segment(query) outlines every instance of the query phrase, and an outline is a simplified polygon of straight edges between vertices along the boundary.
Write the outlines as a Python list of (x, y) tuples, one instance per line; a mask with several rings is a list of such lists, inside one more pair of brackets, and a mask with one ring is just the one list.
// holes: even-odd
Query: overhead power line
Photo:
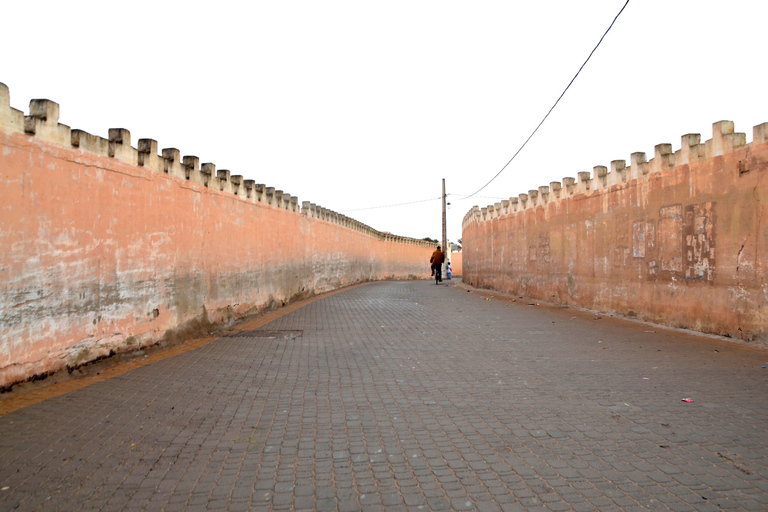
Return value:
[(579, 75), (582, 70), (600, 45), (628, 4), (630, 0), (627, 0), (619, 12), (615, 17), (608, 28), (602, 36), (587, 58), (553, 105), (541, 121), (521, 146), (514, 154), (510, 160), (484, 185), (472, 194), (461, 198), (458, 200), (464, 200), (474, 196), (485, 188), (497, 178), (510, 164), (527, 144), (549, 116)]
[[(362, 208), (343, 210), (338, 213), (341, 213), (368, 210), (395, 207), (426, 202), (428, 202), (442, 199), (442, 195), (438, 197), (432, 198), (408, 202), (386, 205), (375, 206)], [(496, 196), (476, 196), (479, 197), (491, 199), (499, 199), (497, 200), (505, 199), (504, 197)], [(462, 194), (454, 193), (447, 193), (446, 196), (456, 196)]]
[(353, 209), (343, 210), (338, 213), (352, 212), (357, 211), (377, 209), (394, 207), (407, 205), (426, 202), (430, 201), (441, 200), (442, 196), (432, 198), (414, 201), (395, 204), (369, 207)]
[[(496, 199), (501, 200), (506, 199), (509, 197), (495, 196), (476, 196), (473, 194), (471, 195), (480, 198), (492, 199)], [(447, 193), (447, 196), (459, 196), (469, 197), (471, 196), (466, 196), (462, 193)], [(460, 201), (463, 198), (459, 198)]]

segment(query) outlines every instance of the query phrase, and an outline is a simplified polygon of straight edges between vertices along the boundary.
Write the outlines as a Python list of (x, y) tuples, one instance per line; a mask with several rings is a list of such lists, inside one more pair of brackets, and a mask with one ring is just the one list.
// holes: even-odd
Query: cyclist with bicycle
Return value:
[(442, 281), (441, 277), (441, 273), (442, 265), (445, 260), (445, 255), (442, 251), (440, 246), (437, 246), (437, 249), (433, 253), (430, 259), (431, 267), (433, 276), (437, 275), (436, 283)]

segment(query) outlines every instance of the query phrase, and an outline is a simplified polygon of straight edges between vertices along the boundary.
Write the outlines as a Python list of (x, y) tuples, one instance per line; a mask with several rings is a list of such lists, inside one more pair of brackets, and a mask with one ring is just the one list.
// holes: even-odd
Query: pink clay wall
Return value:
[(212, 322), (222, 322), (294, 299), (369, 280), (412, 278), (424, 275), (433, 248), (427, 243), (380, 234), (347, 218), (333, 222), (233, 194), (101, 154), (58, 143), (59, 131), (69, 132), (68, 127), (37, 126), (37, 136), (25, 132), (19, 125), (20, 114), (9, 107), (0, 95), (0, 388), (43, 373), (79, 365), (110, 353), (152, 344), (165, 337)]
[(463, 252), (451, 252), (451, 264), (452, 274), (458, 277), (462, 276), (462, 272), (463, 264), (462, 266), (463, 258)]
[(699, 135), (684, 135), (681, 150), (673, 154), (668, 144), (658, 145), (654, 159), (647, 163), (642, 153), (633, 154), (633, 165), (625, 167), (623, 161), (614, 161), (611, 172), (599, 166), (592, 175), (581, 173), (578, 182), (568, 178), (507, 201), (469, 212), (463, 222), (464, 281), (475, 286), (494, 289), (559, 303), (618, 313), (658, 323), (765, 343), (768, 320), (768, 222), (768, 123), (754, 127), (754, 141), (747, 145), (744, 134), (733, 133), (733, 123), (715, 122), (713, 139), (698, 145)]

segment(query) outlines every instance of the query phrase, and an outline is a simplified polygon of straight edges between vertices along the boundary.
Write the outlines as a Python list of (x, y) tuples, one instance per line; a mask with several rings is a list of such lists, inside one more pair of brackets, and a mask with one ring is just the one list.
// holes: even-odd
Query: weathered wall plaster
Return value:
[(130, 144), (130, 133), (123, 129), (111, 129), (107, 140), (58, 123), (59, 105), (47, 100), (32, 100), (28, 117), (10, 106), (8, 87), (0, 83), (0, 387), (69, 366), (73, 367), (111, 353), (153, 344), (158, 340), (229, 320), (298, 298), (369, 280), (411, 278), (425, 274), (433, 247), (427, 242), (380, 233), (356, 221), (305, 201), (300, 209), (297, 198), (203, 163), (172, 148), (158, 152), (156, 141), (142, 138), (135, 149)]
[(463, 258), (463, 253), (459, 251), (451, 252), (451, 264), (452, 274), (458, 277), (462, 276), (462, 272), (463, 264), (462, 266)]
[(611, 170), (598, 165), (590, 172), (578, 173), (578, 179), (566, 178), (482, 209), (475, 206), (463, 220), (464, 281), (479, 287), (491, 288), (565, 304), (620, 313), (663, 324), (768, 343), (768, 283), (766, 276), (768, 245), (768, 225), (765, 221), (768, 198), (768, 122), (753, 128), (753, 141), (747, 145), (744, 133), (734, 133), (733, 122), (723, 121), (713, 124), (713, 138), (700, 145), (700, 134), (683, 135), (681, 149), (673, 153), (670, 144), (656, 145), (654, 158), (647, 162), (644, 153), (634, 153), (629, 168), (622, 159), (611, 163)]

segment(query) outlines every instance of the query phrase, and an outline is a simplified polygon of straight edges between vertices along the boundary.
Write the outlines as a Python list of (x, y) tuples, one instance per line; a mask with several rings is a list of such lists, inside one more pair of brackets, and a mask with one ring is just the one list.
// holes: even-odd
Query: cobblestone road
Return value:
[(768, 369), (768, 352), (710, 339), (570, 310), (515, 302), (423, 281), (375, 283), (315, 301), (255, 331), (238, 331), (193, 351), (166, 359), (0, 417), (0, 510), (472, 510), (768, 510)]

